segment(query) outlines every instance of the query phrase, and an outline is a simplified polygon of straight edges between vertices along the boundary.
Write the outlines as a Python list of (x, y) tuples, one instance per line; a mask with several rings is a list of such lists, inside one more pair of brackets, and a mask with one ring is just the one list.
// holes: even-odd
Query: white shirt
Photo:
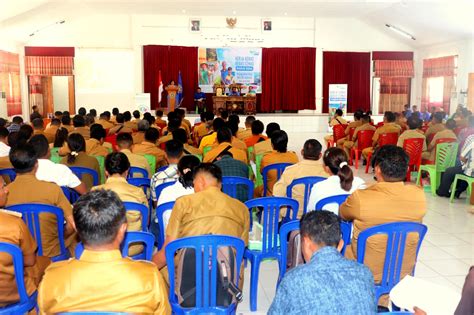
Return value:
[(5, 144), (5, 143), (0, 141), (0, 157), (4, 157), (9, 156), (10, 148), (11, 147)]
[[(341, 188), (339, 176), (335, 175), (329, 177), (325, 180), (317, 183), (313, 186), (311, 190), (307, 208), (307, 211), (313, 211), (315, 207), (316, 203), (325, 198), (338, 195), (347, 194), (352, 194), (355, 190), (360, 189), (366, 189), (365, 181), (358, 177), (354, 177), (350, 191), (346, 191)], [(338, 215), (339, 213), (339, 208), (337, 204), (329, 204), (323, 208)]]
[(70, 170), (68, 166), (61, 164), (57, 164), (47, 159), (38, 159), (38, 169), (36, 173), (36, 178), (39, 180), (55, 183), (59, 186), (65, 186), (71, 188), (75, 188), (81, 184), (81, 180)]
[[(158, 199), (157, 206), (169, 202), (173, 202), (177, 199), (182, 196), (189, 195), (194, 193), (194, 187), (185, 188), (178, 179), (174, 184), (167, 187), (163, 189)], [(163, 212), (163, 217), (164, 227), (166, 228), (170, 218), (171, 214), (171, 210)]]

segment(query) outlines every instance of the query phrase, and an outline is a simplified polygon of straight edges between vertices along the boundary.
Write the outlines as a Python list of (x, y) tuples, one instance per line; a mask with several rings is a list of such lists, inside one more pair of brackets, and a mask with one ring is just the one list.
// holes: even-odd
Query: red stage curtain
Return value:
[(290, 110), (315, 109), (315, 62), (316, 48), (263, 48), (262, 55), (262, 91), (261, 102), (258, 106), (259, 112), (271, 112), (277, 110)]
[(34, 47), (26, 46), (25, 49), (25, 56), (46, 56), (67, 57), (74, 57), (75, 55), (75, 48), (73, 47)]
[(358, 109), (366, 111), (370, 110), (370, 53), (358, 52), (330, 52), (328, 51), (323, 53), (323, 112), (328, 113), (329, 91), (329, 84), (348, 84), (347, 112), (353, 112)]
[(162, 102), (158, 106), (158, 74), (160, 70), (164, 87), (173, 79), (178, 84), (178, 73), (181, 72), (183, 87), (183, 94), (184, 98), (182, 106), (190, 110), (194, 110), (194, 94), (198, 81), (197, 65), (198, 61), (198, 47), (169, 46), (147, 45), (143, 47), (144, 86), (144, 93), (151, 93), (151, 108), (155, 109), (159, 107), (166, 107), (166, 92), (162, 96)]
[(7, 105), (7, 116), (22, 115), (21, 100), (20, 77), (19, 54), (2, 51), (0, 51), (0, 92), (5, 92), (5, 94)]

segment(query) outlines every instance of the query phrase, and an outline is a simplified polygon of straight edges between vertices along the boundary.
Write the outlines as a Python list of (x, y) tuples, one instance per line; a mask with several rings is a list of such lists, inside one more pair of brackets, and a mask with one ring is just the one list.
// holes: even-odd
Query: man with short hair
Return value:
[[(329, 126), (332, 128), (337, 125), (347, 125), (347, 121), (341, 116), (343, 116), (343, 112), (342, 109), (336, 109), (336, 110), (333, 117), (332, 118), (329, 122)], [(333, 139), (333, 135), (331, 132), (331, 134), (324, 137), (326, 144), (327, 145), (329, 141), (335, 140)]]
[(426, 143), (425, 139), (426, 139), (423, 133), (419, 128), (421, 127), (422, 121), (414, 116), (412, 115), (407, 121), (407, 122), (409, 129), (405, 131), (400, 135), (398, 139), (397, 146), (401, 147), (403, 148), (405, 140), (414, 139), (420, 138), (418, 139), (423, 139), (423, 147), (422, 151), (426, 151), (427, 149)]
[(225, 126), (217, 130), (217, 135), (216, 140), (217, 138), (218, 145), (212, 148), (203, 158), (203, 162), (213, 162), (224, 152), (230, 152), (234, 158), (246, 164), (248, 161), (246, 152), (240, 149), (234, 148), (231, 143), (232, 139), (232, 132)]
[(79, 116), (83, 116), (84, 117), (87, 113), (86, 109), (84, 107), (80, 107), (78, 110), (78, 114)]
[(46, 134), (44, 131), (44, 122), (42, 118), (36, 118), (31, 122), (34, 132), (33, 130), (33, 135), (43, 135), (47, 138), (48, 142), (49, 143), (53, 143), (54, 141), (55, 136), (54, 136), (50, 134)]
[(225, 127), (225, 121), (220, 118), (215, 118), (212, 122), (212, 132), (202, 138), (199, 144), (199, 149), (202, 153), (203, 152), (205, 147), (209, 146), (213, 146), (217, 141), (217, 131), (222, 128)]
[(74, 131), (74, 126), (71, 125), (71, 117), (68, 115), (63, 115), (63, 117), (61, 119), (61, 127), (65, 128), (70, 133)]
[(272, 122), (266, 125), (266, 134), (268, 138), (264, 141), (259, 142), (254, 145), (254, 154), (256, 155), (270, 153), (273, 149), (271, 143), (271, 135), (276, 131), (281, 130), (280, 126), (277, 122)]
[[(234, 176), (246, 178), (249, 178), (249, 170), (248, 165), (239, 160), (235, 159), (230, 151), (222, 152), (213, 163), (218, 166), (221, 170), (223, 176)], [(248, 193), (247, 188), (242, 185), (238, 185), (236, 189), (236, 199), (242, 202), (246, 202), (248, 199)]]
[(162, 110), (157, 110), (156, 113), (156, 120), (155, 124), (162, 129), (163, 129), (167, 126), (167, 122), (166, 121), (162, 119), (164, 114)]
[[(371, 227), (386, 223), (399, 222), (421, 222), (426, 212), (426, 199), (422, 188), (405, 182), (409, 158), (402, 148), (392, 145), (386, 145), (378, 149), (372, 158), (375, 171), (375, 176), (377, 183), (362, 190), (356, 190), (340, 207), (339, 215), (344, 220), (353, 221), (353, 235), (351, 246), (347, 248), (346, 254), (347, 258), (357, 259), (357, 241), (360, 233)], [(372, 271), (376, 283), (381, 282), (386, 244), (386, 239), (374, 238), (368, 240), (366, 250), (364, 262)], [(412, 273), (415, 262), (417, 237), (409, 236), (405, 250), (405, 255), (400, 274), (401, 278)]]
[(136, 132), (132, 135), (134, 145), (135, 144), (139, 144), (143, 142), (145, 138), (145, 133), (150, 127), (150, 125), (148, 121), (146, 120), (139, 120), (137, 123), (137, 125), (138, 131)]
[(39, 111), (39, 107), (36, 105), (35, 104), (32, 108), (32, 114), (30, 116), (30, 121), (34, 121), (33, 120), (38, 118), (42, 118), (42, 116)]
[(307, 264), (300, 265), (286, 273), (278, 287), (276, 294), (268, 314), (372, 314), (376, 313), (377, 309), (373, 276), (366, 266), (345, 258), (339, 253), (344, 243), (341, 238), (340, 219), (330, 211), (323, 210), (307, 212), (300, 220), (301, 250)]
[(253, 123), (256, 119), (255, 116), (247, 116), (245, 120), (245, 130), (242, 130), (237, 133), (237, 136), (240, 140), (244, 141), (248, 138), (252, 136), (251, 127)]
[(232, 135), (232, 139), (231, 143), (233, 147), (243, 150), (245, 152), (247, 152), (247, 147), (244, 141), (241, 140), (236, 137), (239, 127), (237, 122), (229, 120), (226, 122), (226, 127), (231, 131)]
[[(295, 180), (303, 177), (312, 176), (322, 177), (326, 178), (328, 175), (320, 161), (321, 156), (322, 146), (316, 139), (310, 139), (305, 142), (301, 153), (303, 160), (293, 165), (287, 167), (282, 174), (279, 180), (275, 184), (273, 188), (273, 196), (285, 197), (286, 195), (287, 187)], [(304, 199), (305, 189), (304, 185), (296, 185), (292, 190), (292, 198), (295, 199), (299, 202), (299, 208), (297, 216), (300, 219), (304, 211)], [(280, 216), (283, 217), (286, 215), (286, 209), (281, 211)]]
[(390, 133), (397, 133), (398, 136), (401, 132), (401, 128), (396, 122), (396, 117), (394, 113), (390, 111), (386, 111), (384, 115), (384, 125), (376, 129), (374, 134), (372, 138), (372, 146), (364, 149), (363, 148), (362, 153), (363, 157), (367, 160), (369, 153), (373, 153), (374, 149), (377, 148), (380, 135)]
[(186, 112), (185, 110), (181, 108), (176, 108), (175, 111), (180, 119), (181, 119), (182, 123), (186, 126), (185, 128), (188, 134), (191, 132), (192, 127), (191, 122), (187, 119), (185, 117)]
[(117, 134), (122, 133), (131, 133), (134, 131), (130, 128), (125, 126), (124, 124), (125, 120), (124, 119), (124, 115), (120, 113), (118, 113), (115, 117), (116, 125), (113, 127), (109, 129), (109, 135)]
[(425, 136), (427, 140), (427, 145), (432, 139), (433, 135), (445, 129), (445, 127), (443, 124), (444, 114), (440, 112), (436, 112), (432, 115), (432, 119), (430, 127), (426, 130), (425, 135)]
[(342, 149), (345, 141), (350, 140), (349, 137), (350, 131), (353, 127), (355, 131), (355, 129), (362, 125), (361, 116), (362, 118), (363, 112), (360, 110), (356, 110), (353, 115), (354, 119), (354, 121), (349, 123), (348, 124), (345, 130), (345, 137), (342, 138), (337, 141), (337, 146)]
[(201, 124), (195, 127), (194, 131), (194, 135), (196, 142), (196, 143), (200, 143), (201, 139), (212, 131), (212, 125), (214, 118), (214, 113), (210, 112), (203, 112), (205, 113), (201, 113)]
[(123, 258), (120, 251), (120, 245), (124, 239), (127, 228), (126, 210), (116, 193), (105, 190), (95, 190), (81, 197), (74, 205), (74, 218), (77, 223), (77, 230), (84, 247), (84, 251), (80, 258), (54, 263), (47, 270), (38, 291), (38, 306), (42, 314), (50, 314), (79, 311), (103, 311), (148, 314), (171, 314), (166, 285), (162, 277), (154, 264), (146, 261), (135, 261), (129, 258)]
[(106, 111), (106, 112), (101, 113), (99, 119), (97, 123), (102, 125), (104, 129), (109, 129), (113, 127), (114, 125), (114, 124), (110, 122), (110, 112)]
[(149, 128), (145, 133), (145, 140), (140, 144), (135, 144), (132, 148), (132, 153), (143, 154), (141, 155), (147, 154), (154, 155), (156, 159), (156, 168), (167, 165), (165, 158), (165, 152), (157, 147), (157, 142), (159, 138), (159, 131), (154, 128)]
[(131, 149), (133, 146), (133, 141), (132, 137), (130, 133), (121, 133), (117, 135), (117, 142), (118, 150), (126, 155), (131, 165), (131, 166), (146, 169), (151, 176), (151, 171), (150, 166), (147, 159), (143, 155), (132, 153)]
[(264, 141), (268, 139), (265, 135), (262, 134), (264, 130), (264, 123), (259, 120), (255, 120), (252, 124), (251, 130), (252, 132), (252, 136), (251, 136), (245, 140), (245, 142), (248, 148), (249, 147), (254, 146), (256, 143)]
[(53, 140), (53, 143), (56, 135), (56, 134), (61, 125), (61, 123), (60, 119), (56, 118), (53, 118), (50, 123), (48, 127), (44, 130), (45, 135), (49, 135)]
[(109, 154), (109, 150), (103, 145), (106, 136), (106, 132), (102, 125), (98, 124), (93, 124), (90, 128), (90, 139), (86, 140), (86, 154), (94, 156), (101, 156), (105, 157)]
[(132, 114), (134, 119), (136, 120), (134, 121), (138, 123), (140, 121), (140, 117), (141, 117), (140, 111), (136, 110), (134, 110)]
[(20, 116), (14, 116), (12, 120), (12, 122), (7, 128), (10, 133), (17, 132), (18, 132), (20, 128), (23, 123), (23, 118)]
[(74, 130), (71, 132), (69, 133), (77, 133), (81, 134), (84, 138), (86, 140), (90, 139), (90, 130), (88, 126), (87, 128), (85, 124), (85, 120), (84, 116), (80, 115), (76, 115), (75, 117), (74, 115), (72, 122), (73, 122)]
[[(63, 212), (65, 221), (64, 226), (65, 246), (73, 253), (76, 242), (76, 236), (74, 230), (74, 222), (71, 205), (58, 185), (37, 179), (35, 175), (38, 168), (38, 163), (37, 154), (31, 144), (24, 144), (11, 149), (9, 157), (17, 175), (14, 181), (7, 186), (9, 193), (7, 202), (7, 206), (26, 203), (36, 203), (52, 205), (60, 208)], [(43, 256), (52, 257), (60, 254), (56, 217), (51, 214), (43, 214), (40, 220), (40, 224), (43, 252)]]
[(183, 150), (184, 154), (191, 155), (195, 155), (202, 156), (202, 152), (197, 148), (188, 144), (187, 141), (187, 137), (186, 132), (184, 129), (178, 128), (172, 132), (172, 139), (177, 141), (183, 144)]
[(371, 120), (370, 116), (364, 113), (361, 117), (361, 125), (355, 129), (351, 139), (346, 140), (343, 145), (343, 149), (348, 157), (350, 156), (350, 152), (353, 146), (357, 147), (358, 143), (359, 132), (366, 130), (371, 130), (375, 131), (376, 129), (375, 127), (370, 124)]
[(454, 119), (448, 119), (445, 126), (445, 129), (442, 130), (436, 133), (435, 133), (427, 147), (427, 151), (422, 153), (422, 159), (426, 160), (431, 161), (434, 163), (436, 158), (436, 144), (439, 139), (451, 139), (455, 141), (457, 141), (457, 137), (455, 133), (454, 134), (454, 129), (456, 129), (456, 123)]
[(132, 116), (130, 112), (131, 111), (126, 111), (123, 113), (124, 123), (124, 127), (133, 130), (137, 130), (137, 123), (134, 121), (130, 121), (132, 120)]
[(8, 157), (11, 148), (8, 144), (8, 139), (9, 133), (8, 129), (4, 127), (0, 127), (0, 157)]

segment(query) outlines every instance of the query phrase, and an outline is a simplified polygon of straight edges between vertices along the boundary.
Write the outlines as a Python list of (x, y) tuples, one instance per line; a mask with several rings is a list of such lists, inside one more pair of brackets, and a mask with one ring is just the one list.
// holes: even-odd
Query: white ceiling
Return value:
[[(474, 38), (474, 0), (442, 0), (434, 1), (404, 0), (400, 1), (390, 0), (381, 0), (377, 1), (369, 0), (328, 0), (324, 1), (312, 0), (290, 0), (284, 1), (254, 0), (240, 0), (232, 2), (220, 2), (207, 0), (191, 1), (176, 0), (172, 1), (154, 0), (46, 0), (0, 0), (0, 34), (20, 42), (25, 41), (32, 32), (61, 20), (69, 21), (78, 17), (83, 17), (89, 14), (159, 14), (203, 16), (215, 15), (232, 16), (234, 11), (236, 16), (254, 16), (273, 17), (280, 16), (328, 18), (357, 18), (373, 27), (386, 31), (396, 38), (402, 40), (414, 47), (418, 47), (468, 38)], [(418, 40), (412, 41), (392, 32), (385, 27), (386, 23), (394, 25), (412, 34)]]

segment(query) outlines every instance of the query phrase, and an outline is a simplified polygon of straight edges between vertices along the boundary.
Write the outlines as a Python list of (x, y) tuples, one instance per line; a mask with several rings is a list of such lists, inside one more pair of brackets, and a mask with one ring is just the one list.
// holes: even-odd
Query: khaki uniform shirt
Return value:
[(356, 128), (362, 126), (362, 121), (358, 120), (359, 121), (354, 121), (349, 123), (345, 130), (346, 137), (347, 136), (348, 136), (350, 132), (351, 127), (352, 128)]
[(373, 141), (374, 147), (378, 142), (378, 140), (381, 134), (390, 133), (396, 133), (400, 134), (401, 130), (401, 128), (398, 124), (394, 123), (385, 123), (384, 125), (379, 128), (376, 129), (372, 139)]
[(104, 119), (100, 119), (96, 122), (101, 125), (103, 125), (101, 126), (105, 129), (109, 129), (113, 127), (114, 125), (114, 124)]
[(49, 143), (53, 143), (55, 139), (55, 134), (49, 133), (44, 132), (46, 131), (40, 130), (34, 130), (33, 135), (44, 135)]
[(426, 151), (427, 149), (426, 142), (426, 138), (421, 130), (406, 130), (400, 135), (398, 139), (397, 146), (404, 148), (403, 147), (404, 141), (409, 139), (418, 138), (423, 139), (423, 147), (422, 151)]
[(337, 117), (337, 119), (335, 118), (331, 119), (330, 124), (331, 127), (333, 127), (340, 124), (344, 125), (348, 123), (347, 122), (344, 118), (341, 117)]
[(120, 251), (116, 250), (106, 251), (92, 251), (85, 249), (80, 258), (54, 263), (47, 269), (38, 291), (38, 303), (41, 314), (53, 314), (62, 312), (83, 311), (100, 311), (123, 312), (134, 314), (170, 314), (171, 310), (168, 300), (168, 290), (160, 273), (153, 263), (146, 261), (134, 261), (129, 258), (122, 258)]
[[(371, 227), (386, 223), (397, 222), (421, 222), (426, 212), (426, 202), (425, 195), (422, 189), (418, 186), (401, 182), (380, 182), (371, 186), (364, 190), (357, 190), (341, 205), (339, 214), (343, 220), (353, 221), (353, 236), (351, 244), (347, 249), (346, 257), (355, 259), (357, 254), (357, 242), (359, 234), (363, 231)], [(386, 245), (386, 236), (377, 236), (369, 238), (367, 244), (364, 264), (370, 268), (374, 276), (375, 282), (380, 281), (382, 276)], [(405, 251), (405, 258), (402, 264), (401, 278), (411, 273), (415, 262), (416, 246), (419, 237), (408, 237), (407, 244)]]
[(138, 129), (138, 125), (137, 121), (126, 121), (128, 122), (124, 122), (124, 128), (128, 128), (133, 130), (137, 130)]
[[(94, 170), (96, 171), (100, 181), (100, 167), (97, 159), (94, 157), (88, 155), (84, 152), (78, 152), (79, 155), (75, 157), (75, 161), (72, 163), (67, 163), (67, 156), (61, 159), (60, 163), (66, 165), (70, 167), (82, 167)], [(93, 186), (93, 178), (91, 175), (85, 174), (81, 180), (86, 186), (89, 191)]]
[[(276, 151), (272, 151), (271, 153), (264, 155), (262, 159), (261, 164), (260, 172), (262, 172), (263, 168), (269, 165), (279, 163), (288, 163), (295, 164), (299, 161), (297, 156), (295, 152), (287, 151), (289, 152), (281, 153)], [(273, 187), (277, 181), (277, 175), (276, 171), (272, 170), (273, 171), (268, 172), (267, 181), (267, 196), (272, 196), (273, 192)]]
[(111, 135), (121, 133), (131, 133), (134, 131), (130, 128), (126, 127), (122, 124), (118, 124), (113, 127), (109, 129), (109, 135)]
[[(327, 178), (328, 174), (324, 170), (323, 166), (320, 160), (316, 161), (303, 159), (303, 160), (291, 166), (287, 167), (280, 178), (275, 184), (273, 188), (273, 196), (286, 197), (287, 187), (291, 184), (293, 180), (309, 176), (315, 176)], [(292, 198), (297, 200), (299, 204), (298, 219), (302, 216), (304, 209), (304, 197), (305, 185), (295, 185), (292, 190)], [(286, 209), (280, 213), (282, 217), (286, 215)], [(307, 197), (309, 198), (309, 194)]]
[(131, 166), (136, 167), (142, 168), (147, 170), (149, 175), (153, 175), (151, 172), (150, 166), (147, 159), (142, 155), (133, 153), (128, 149), (124, 149), (119, 152), (121, 152), (125, 154), (129, 160)]
[(257, 143), (254, 146), (254, 153), (255, 155), (264, 154), (274, 151), (271, 143), (271, 139), (267, 139), (267, 140)]
[(44, 133), (52, 136), (53, 141), (51, 142), (54, 142), (55, 137), (58, 130), (59, 130), (59, 126), (54, 126), (56, 125), (48, 127), (44, 131)]
[(144, 140), (145, 142), (145, 133), (143, 132), (137, 132), (132, 135), (133, 140), (133, 144), (139, 144), (143, 142)]
[(90, 139), (90, 131), (89, 127), (77, 127), (76, 129), (75, 127), (73, 131), (70, 131), (70, 133), (77, 133), (81, 134), (84, 138), (86, 140)]
[(202, 153), (199, 149), (188, 144), (184, 144), (183, 146), (184, 150), (188, 152), (187, 154), (198, 155), (202, 155)]
[(237, 133), (237, 138), (243, 141), (244, 141), (248, 138), (252, 136), (252, 133), (250, 127), (249, 129), (239, 130)]
[(246, 152), (240, 149), (235, 148), (228, 142), (224, 142), (222, 143), (221, 143), (216, 147), (212, 149), (204, 156), (203, 161), (205, 163), (209, 162), (213, 162), (219, 155), (223, 151), (228, 147), (231, 146), (231, 147), (228, 151), (232, 154), (234, 159), (241, 161), (247, 164), (248, 163), (247, 156)]
[(183, 119), (183, 123), (185, 123), (188, 127), (189, 131), (190, 130), (192, 129), (192, 125), (190, 121), (188, 119), (184, 118)]
[(133, 153), (145, 155), (146, 154), (154, 155), (156, 159), (156, 167), (158, 168), (167, 164), (165, 157), (165, 152), (152, 143), (147, 141), (145, 141), (140, 144), (137, 144), (133, 146), (132, 151)]
[(91, 138), (92, 139), (86, 140), (86, 152), (88, 155), (97, 156), (101, 156), (105, 157), (109, 154), (109, 150), (101, 144), (99, 140)]
[(244, 141), (241, 140), (236, 137), (233, 136), (231, 142), (231, 143), (233, 147), (244, 151), (247, 152), (247, 147)]
[(211, 146), (213, 146), (216, 142), (217, 144), (217, 134), (216, 132), (212, 132), (212, 133), (203, 137), (200, 142), (199, 147), (199, 149), (202, 153), (204, 148), (204, 147)]
[(171, 140), (173, 140), (173, 136), (172, 133), (170, 133), (166, 135), (160, 138), (159, 137), (158, 144), (159, 145), (160, 145), (167, 142)]
[(445, 126), (441, 123), (435, 123), (437, 124), (433, 124), (426, 130), (425, 135), (426, 139), (428, 140), (431, 134), (435, 134), (445, 129)]
[(66, 125), (62, 124), (61, 127), (66, 129), (68, 130), (68, 134), (69, 133), (73, 132), (75, 128), (71, 125)]
[(163, 128), (167, 126), (167, 122), (166, 121), (162, 119), (157, 117), (155, 121), (155, 123), (158, 127)]
[[(27, 203), (35, 203), (46, 204), (56, 206), (62, 209), (65, 218), (72, 217), (72, 206), (66, 198), (60, 187), (55, 184), (36, 179), (35, 175), (20, 175), (16, 177), (15, 181), (8, 185), (9, 192), (6, 206)], [(51, 257), (59, 255), (60, 251), (58, 237), (56, 218), (53, 214), (42, 214), (40, 224), (43, 252), (43, 256)], [(75, 232), (65, 240), (66, 244), (68, 248), (74, 245)]]
[(457, 137), (455, 133), (451, 130), (449, 129), (445, 129), (436, 133), (428, 146), (428, 150), (430, 153), (429, 161), (435, 161), (436, 157), (436, 141), (440, 139), (446, 138), (453, 139), (457, 141)]
[(206, 123), (201, 123), (201, 124), (197, 126), (194, 128), (194, 132), (195, 136), (199, 138), (199, 139), (203, 137), (209, 133), (209, 129), (207, 127)]

